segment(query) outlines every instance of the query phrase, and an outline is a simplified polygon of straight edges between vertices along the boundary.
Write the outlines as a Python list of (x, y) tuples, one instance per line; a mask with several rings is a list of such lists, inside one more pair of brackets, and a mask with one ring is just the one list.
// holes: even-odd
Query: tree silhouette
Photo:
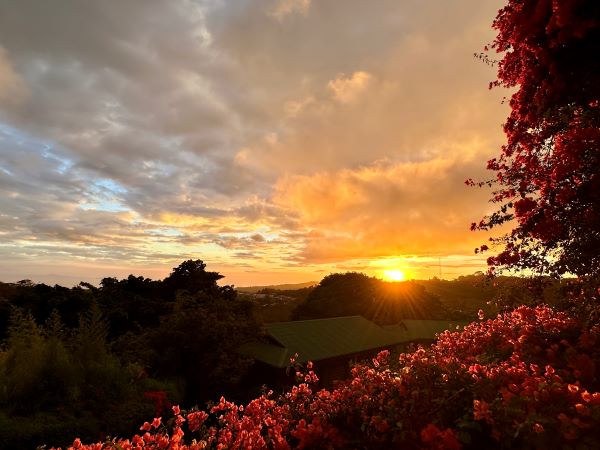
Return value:
[(419, 284), (412, 282), (390, 283), (361, 273), (349, 272), (328, 275), (311, 291), (306, 300), (299, 304), (293, 312), (293, 318), (297, 320), (322, 318), (353, 315), (360, 315), (379, 324), (393, 324), (403, 319), (436, 319), (447, 318), (447, 312), (436, 295), (432, 294)]
[(164, 279), (163, 283), (168, 290), (170, 296), (174, 297), (178, 290), (186, 291), (190, 294), (196, 294), (200, 292), (207, 294), (220, 294), (226, 291), (231, 291), (226, 287), (221, 289), (216, 282), (224, 276), (216, 272), (209, 272), (205, 271), (206, 265), (202, 260), (186, 260), (177, 267), (173, 269), (170, 275)]

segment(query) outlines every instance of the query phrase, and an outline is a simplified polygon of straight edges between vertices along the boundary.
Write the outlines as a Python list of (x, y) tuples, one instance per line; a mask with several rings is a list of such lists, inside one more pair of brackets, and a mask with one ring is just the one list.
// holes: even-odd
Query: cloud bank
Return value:
[(162, 273), (186, 257), (202, 258), (237, 283), (307, 279), (340, 267), (365, 267), (392, 258), (462, 257), (469, 272), (472, 248), (485, 238), (468, 232), (468, 224), (485, 213), (487, 193), (466, 189), (463, 179), (484, 177), (485, 161), (499, 150), (505, 106), (500, 105), (501, 92), (487, 91), (494, 71), (471, 56), (494, 37), (489, 25), (501, 2), (431, 1), (242, 0), (238, 2), (180, 0), (108, 1), (99, 2), (22, 0), (0, 3), (0, 237), (0, 280), (37, 276), (47, 282), (63, 267), (85, 267), (81, 278), (97, 279), (105, 268)]

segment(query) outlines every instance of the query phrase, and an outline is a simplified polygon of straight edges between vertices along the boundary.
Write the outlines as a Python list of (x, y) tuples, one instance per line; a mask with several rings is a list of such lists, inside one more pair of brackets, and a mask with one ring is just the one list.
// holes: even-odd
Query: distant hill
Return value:
[(309, 281), (309, 282), (290, 284), (271, 285), (259, 286), (235, 287), (239, 292), (250, 293), (256, 293), (265, 289), (272, 290), (286, 291), (289, 290), (297, 290), (317, 285), (320, 283), (317, 281)]

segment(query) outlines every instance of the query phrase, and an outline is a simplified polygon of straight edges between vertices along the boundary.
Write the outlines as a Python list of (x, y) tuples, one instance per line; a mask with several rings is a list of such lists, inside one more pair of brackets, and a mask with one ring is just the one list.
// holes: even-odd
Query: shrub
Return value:
[[(141, 425), (142, 432), (131, 439), (114, 439), (103, 444), (108, 448), (136, 449), (149, 448), (197, 449), (204, 448), (430, 448), (434, 449), (487, 448), (600, 448), (600, 393), (598, 389), (597, 367), (600, 360), (600, 344), (597, 327), (586, 327), (565, 313), (543, 306), (532, 308), (524, 306), (495, 318), (470, 324), (461, 332), (444, 332), (431, 348), (399, 355), (399, 369), (390, 369), (388, 352), (383, 352), (371, 362), (353, 367), (351, 378), (330, 391), (313, 389), (317, 379), (309, 363), (307, 371), (297, 371), (301, 382), (285, 394), (275, 397), (270, 391), (242, 406), (222, 399), (207, 410), (181, 411), (173, 406), (174, 417), (165, 422), (160, 417)], [(99, 449), (102, 444), (83, 445), (76, 439), (71, 448)]]

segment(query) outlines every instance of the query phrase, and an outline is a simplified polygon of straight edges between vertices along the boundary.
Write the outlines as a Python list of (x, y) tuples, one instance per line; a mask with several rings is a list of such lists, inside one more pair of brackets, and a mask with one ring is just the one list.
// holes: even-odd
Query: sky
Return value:
[(332, 272), (358, 271), (381, 277), (384, 270), (402, 270), (407, 278), (454, 277), (485, 269), (485, 260), (472, 249), (488, 241), (485, 233), (469, 231), (470, 224), (492, 210), (489, 191), (465, 186), (465, 178), (489, 179), (485, 161), (498, 154), (504, 139), (501, 125), (508, 113), (502, 89), (487, 90), (496, 70), (472, 56), (495, 38), (491, 24), (502, 2), (473, 0), (105, 0), (0, 0), (0, 281), (11, 282), (24, 279), (70, 286), (83, 280), (94, 283), (107, 276), (124, 277), (131, 273), (160, 280), (185, 259), (203, 259), (208, 269), (224, 274), (224, 284), (253, 285), (315, 281)]

